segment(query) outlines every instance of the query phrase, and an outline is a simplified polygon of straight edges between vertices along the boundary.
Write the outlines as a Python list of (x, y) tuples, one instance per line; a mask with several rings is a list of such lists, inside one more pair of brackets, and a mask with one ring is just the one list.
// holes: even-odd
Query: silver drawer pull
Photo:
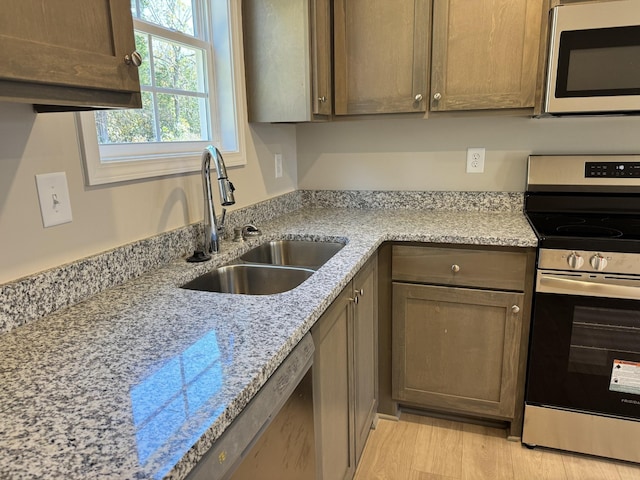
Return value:
[(453, 264), (451, 268), (452, 272), (456, 273), (460, 271), (460, 266), (456, 264)]
[(520, 312), (520, 307), (517, 305), (513, 305), (511, 308), (512, 313), (516, 314)]

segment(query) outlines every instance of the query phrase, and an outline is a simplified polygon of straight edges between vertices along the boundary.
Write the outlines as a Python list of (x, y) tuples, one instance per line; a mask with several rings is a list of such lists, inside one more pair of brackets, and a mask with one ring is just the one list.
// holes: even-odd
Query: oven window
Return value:
[(640, 419), (640, 300), (622, 299), (547, 293), (535, 293), (527, 378), (526, 399), (529, 404), (549, 406)]
[(571, 333), (568, 369), (573, 372), (595, 375), (610, 375), (612, 367), (611, 352), (615, 351), (620, 360), (625, 360), (624, 356), (636, 358), (640, 353), (640, 312), (636, 311), (611, 309), (581, 306), (574, 307), (572, 335)]
[(562, 32), (560, 37), (556, 91), (556, 97), (608, 96), (640, 94), (640, 26), (622, 27), (569, 31)]

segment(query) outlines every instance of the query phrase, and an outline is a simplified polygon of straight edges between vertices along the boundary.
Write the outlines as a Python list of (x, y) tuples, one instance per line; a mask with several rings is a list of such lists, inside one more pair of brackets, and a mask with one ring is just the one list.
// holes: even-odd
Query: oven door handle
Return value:
[[(637, 286), (626, 285), (579, 280), (539, 273), (537, 279), (536, 292), (541, 293), (568, 294), (586, 296), (608, 297), (626, 299), (640, 300), (640, 281), (637, 281)], [(625, 282), (636, 282), (635, 280), (625, 280)]]

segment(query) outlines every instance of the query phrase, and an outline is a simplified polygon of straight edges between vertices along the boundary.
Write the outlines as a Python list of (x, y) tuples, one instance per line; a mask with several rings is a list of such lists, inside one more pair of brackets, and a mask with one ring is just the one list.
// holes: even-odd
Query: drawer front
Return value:
[(394, 245), (392, 257), (392, 280), (446, 285), (490, 288), (520, 291), (524, 291), (527, 263), (527, 255), (523, 252), (500, 251), (457, 248), (443, 248), (435, 247)]

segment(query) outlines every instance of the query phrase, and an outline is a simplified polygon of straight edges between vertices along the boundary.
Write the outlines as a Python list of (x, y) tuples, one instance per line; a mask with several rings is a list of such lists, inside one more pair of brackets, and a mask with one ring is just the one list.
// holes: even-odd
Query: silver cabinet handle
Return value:
[(423, 95), (419, 93), (420, 94), (415, 95), (415, 97), (414, 98), (416, 102), (421, 102), (423, 99)]
[(460, 266), (456, 264), (453, 264), (451, 268), (452, 272), (456, 273), (460, 271)]
[(326, 102), (326, 97), (324, 96), (320, 96), (319, 98), (318, 96), (318, 100), (321, 104), (322, 103)]
[(125, 64), (129, 65), (133, 64), (135, 67), (139, 67), (142, 63), (142, 57), (139, 52), (135, 51), (130, 54), (125, 55), (124, 60)]
[(433, 99), (437, 101), (441, 99), (442, 97), (443, 96), (439, 93), (435, 93), (433, 96)]
[(357, 305), (359, 302), (359, 298), (356, 294), (356, 296), (350, 299), (350, 300), (354, 302), (353, 303)]
[(512, 313), (516, 314), (520, 312), (520, 307), (517, 305), (513, 305), (511, 308)]

